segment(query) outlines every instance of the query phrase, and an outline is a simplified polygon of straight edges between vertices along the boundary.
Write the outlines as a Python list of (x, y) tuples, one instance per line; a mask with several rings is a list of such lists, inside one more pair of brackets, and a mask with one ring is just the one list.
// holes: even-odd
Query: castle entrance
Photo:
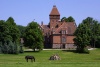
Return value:
[(65, 49), (65, 44), (64, 45), (63, 43), (62, 48)]

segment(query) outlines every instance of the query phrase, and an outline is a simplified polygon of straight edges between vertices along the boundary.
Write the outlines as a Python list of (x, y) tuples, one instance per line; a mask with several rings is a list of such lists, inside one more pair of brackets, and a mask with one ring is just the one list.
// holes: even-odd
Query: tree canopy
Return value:
[(64, 17), (60, 20), (62, 21), (69, 22), (75, 22), (74, 18), (71, 16), (67, 17), (69, 18)]
[(18, 53), (18, 47), (17, 46), (19, 45), (17, 45), (19, 42), (19, 30), (16, 25), (16, 23), (15, 23), (13, 18), (11, 17), (10, 17), (6, 20), (8, 21), (0, 20), (0, 53), (7, 53), (14, 54)]
[(83, 23), (88, 25), (88, 26), (91, 31), (91, 35), (90, 33), (91, 38), (90, 45), (93, 47), (99, 46), (100, 45), (96, 43), (99, 43), (98, 40), (100, 36), (100, 25), (99, 21), (95, 20), (91, 17), (87, 17), (87, 18), (83, 20)]
[(90, 44), (90, 34), (91, 34), (90, 30), (86, 24), (81, 23), (81, 25), (80, 23), (74, 34), (76, 37), (74, 39), (75, 44), (77, 47), (77, 51), (80, 52), (84, 53), (85, 52), (85, 48)]
[(6, 22), (7, 26), (9, 30), (9, 34), (12, 38), (12, 40), (11, 38), (12, 42), (18, 42), (18, 40), (20, 37), (20, 32), (15, 22), (14, 23), (14, 19), (11, 17), (9, 17)]
[(6, 24), (4, 20), (0, 20), (0, 41), (4, 46), (4, 43), (9, 42), (11, 38), (11, 36), (9, 34), (9, 29), (8, 29)]
[(32, 21), (31, 24), (30, 22), (26, 28), (24, 35), (24, 42), (25, 46), (31, 48), (35, 51), (35, 49), (37, 49), (42, 50), (43, 48), (43, 36), (42, 32), (39, 27), (39, 26), (36, 22)]
[(25, 32), (26, 26), (18, 25), (17, 26), (20, 32), (20, 37), (23, 38), (23, 33)]
[(91, 17), (87, 17), (87, 18), (83, 20), (81, 24), (80, 23), (74, 34), (76, 37), (74, 39), (75, 44), (77, 47), (79, 51), (84, 52), (84, 48), (86, 48), (88, 46), (95, 47), (96, 45), (96, 43), (100, 43), (99, 41), (100, 39), (100, 23), (92, 18)]

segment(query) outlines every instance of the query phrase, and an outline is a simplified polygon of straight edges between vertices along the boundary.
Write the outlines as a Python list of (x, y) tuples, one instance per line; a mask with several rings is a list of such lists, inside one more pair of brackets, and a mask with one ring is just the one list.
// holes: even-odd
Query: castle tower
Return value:
[(49, 13), (50, 25), (50, 29), (52, 28), (56, 28), (55, 27), (57, 23), (59, 19), (60, 21), (60, 14), (56, 6), (54, 5), (52, 9), (50, 15)]

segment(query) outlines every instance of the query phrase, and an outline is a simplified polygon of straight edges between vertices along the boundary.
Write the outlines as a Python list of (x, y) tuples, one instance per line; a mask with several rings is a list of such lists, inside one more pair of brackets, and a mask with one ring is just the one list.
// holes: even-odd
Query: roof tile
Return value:
[(54, 5), (50, 14), (51, 15), (60, 15), (59, 11), (58, 10), (55, 5)]

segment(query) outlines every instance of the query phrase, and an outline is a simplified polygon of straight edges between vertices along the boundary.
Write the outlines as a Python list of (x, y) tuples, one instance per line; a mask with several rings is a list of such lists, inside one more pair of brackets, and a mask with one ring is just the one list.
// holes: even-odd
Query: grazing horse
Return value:
[(28, 62), (28, 58), (29, 60), (30, 58), (32, 63), (34, 59), (34, 63), (35, 61), (35, 57), (33, 56), (26, 55), (28, 56), (25, 56), (26, 61)]

